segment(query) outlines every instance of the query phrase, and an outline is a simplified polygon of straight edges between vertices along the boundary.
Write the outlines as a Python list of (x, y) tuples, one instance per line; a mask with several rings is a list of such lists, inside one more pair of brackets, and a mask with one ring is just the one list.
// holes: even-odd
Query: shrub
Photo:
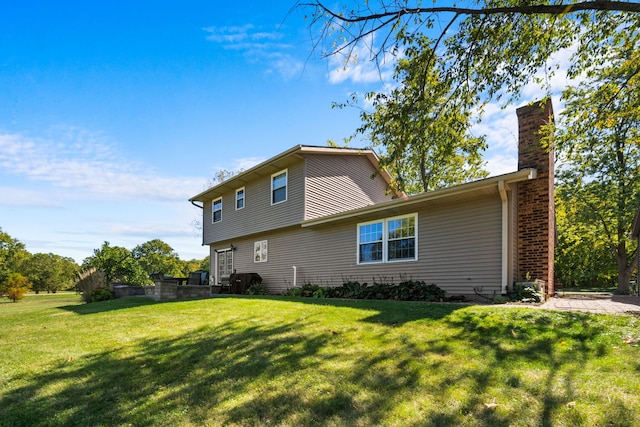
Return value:
[(107, 288), (96, 288), (90, 292), (90, 301), (87, 302), (96, 302), (109, 300), (113, 298), (114, 298), (114, 294)]
[(0, 288), (0, 296), (5, 296), (15, 302), (18, 300), (23, 298), (25, 293), (31, 289), (31, 285), (29, 282), (28, 278), (19, 273), (10, 273)]
[(534, 286), (514, 286), (513, 292), (510, 296), (512, 301), (518, 301), (528, 303), (538, 303), (542, 301), (542, 296)]
[(79, 273), (76, 285), (77, 290), (82, 293), (83, 300), (88, 303), (92, 301), (91, 295), (94, 290), (101, 288), (108, 288), (105, 273), (94, 268), (90, 268), (89, 270)]
[(298, 297), (333, 298), (360, 299), (374, 299), (383, 300), (388, 299), (410, 301), (443, 301), (445, 297), (445, 292), (436, 285), (432, 284), (427, 285), (424, 281), (404, 281), (398, 285), (382, 283), (375, 283), (370, 286), (366, 283), (362, 283), (355, 281), (348, 281), (337, 287), (320, 287), (316, 285), (306, 284), (298, 288), (290, 288), (284, 295)]
[(245, 294), (250, 295), (267, 295), (268, 293), (266, 287), (260, 284), (253, 284), (255, 285), (251, 285), (246, 291)]

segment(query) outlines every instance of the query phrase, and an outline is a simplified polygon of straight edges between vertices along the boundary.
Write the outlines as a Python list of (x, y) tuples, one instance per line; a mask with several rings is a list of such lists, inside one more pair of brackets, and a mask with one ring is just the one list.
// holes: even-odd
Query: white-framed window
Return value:
[(377, 221), (358, 225), (358, 263), (362, 263), (383, 262), (383, 221)]
[(286, 169), (277, 173), (276, 173), (271, 176), (271, 205), (283, 202), (287, 200), (287, 180), (288, 170)]
[(243, 187), (236, 190), (235, 207), (236, 210), (243, 209), (245, 205), (245, 187)]
[(221, 197), (219, 198), (214, 200), (212, 204), (212, 223), (216, 223), (221, 221), (222, 219), (222, 199)]
[(417, 213), (395, 217), (358, 224), (358, 237), (357, 260), (358, 264), (404, 261), (412, 261), (417, 260)]
[(254, 242), (254, 263), (267, 262), (268, 249), (267, 240), (259, 241)]

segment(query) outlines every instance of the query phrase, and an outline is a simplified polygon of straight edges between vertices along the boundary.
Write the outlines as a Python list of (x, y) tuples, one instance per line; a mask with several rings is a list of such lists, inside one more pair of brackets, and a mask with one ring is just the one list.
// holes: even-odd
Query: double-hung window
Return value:
[(212, 208), (212, 223), (216, 223), (221, 221), (222, 219), (222, 198), (218, 198), (213, 201)]
[(244, 208), (245, 204), (245, 188), (243, 187), (241, 188), (236, 190), (236, 210), (238, 210)]
[(381, 220), (358, 224), (358, 264), (417, 260), (416, 242), (417, 238), (417, 214), (411, 214), (411, 215), (389, 218)]
[(271, 200), (271, 205), (276, 204), (287, 200), (287, 169), (284, 170), (272, 175), (271, 180), (271, 191), (272, 195)]

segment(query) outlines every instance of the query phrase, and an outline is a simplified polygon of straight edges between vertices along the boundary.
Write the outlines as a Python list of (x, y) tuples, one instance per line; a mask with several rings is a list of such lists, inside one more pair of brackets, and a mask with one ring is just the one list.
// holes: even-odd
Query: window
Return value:
[(212, 210), (212, 221), (213, 223), (220, 222), (222, 219), (222, 198), (219, 198), (213, 201)]
[(276, 204), (287, 200), (287, 171), (286, 169), (278, 173), (272, 175), (272, 183), (271, 187), (272, 195), (272, 204)]
[(405, 217), (393, 219), (387, 221), (388, 252), (388, 261), (399, 260), (411, 260), (415, 259), (415, 215), (409, 217)]
[(267, 254), (268, 250), (267, 245), (267, 240), (262, 240), (264, 241), (258, 241), (254, 242), (254, 263), (265, 262), (267, 261)]
[(383, 235), (383, 222), (376, 222), (374, 223), (365, 224), (359, 226), (359, 258), (358, 256), (359, 263), (378, 262), (382, 261)]
[(237, 190), (236, 191), (236, 210), (238, 210), (244, 208), (245, 204), (245, 188), (243, 187)]
[(366, 223), (358, 224), (358, 264), (386, 262), (416, 260), (417, 258), (416, 246), (417, 228), (416, 224), (417, 220), (417, 213), (405, 216), (390, 218)]

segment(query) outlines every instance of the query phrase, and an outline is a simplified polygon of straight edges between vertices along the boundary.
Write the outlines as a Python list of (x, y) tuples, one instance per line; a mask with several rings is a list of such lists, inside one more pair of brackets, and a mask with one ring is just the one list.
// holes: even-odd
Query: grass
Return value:
[(640, 317), (553, 312), (530, 308), (391, 302), (323, 300), (267, 297), (243, 297), (157, 303), (140, 297), (83, 305), (75, 295), (31, 296), (17, 303), (0, 300), (0, 426), (97, 426), (216, 425), (443, 426), (479, 426), (640, 425), (640, 348), (634, 340), (640, 336)]

